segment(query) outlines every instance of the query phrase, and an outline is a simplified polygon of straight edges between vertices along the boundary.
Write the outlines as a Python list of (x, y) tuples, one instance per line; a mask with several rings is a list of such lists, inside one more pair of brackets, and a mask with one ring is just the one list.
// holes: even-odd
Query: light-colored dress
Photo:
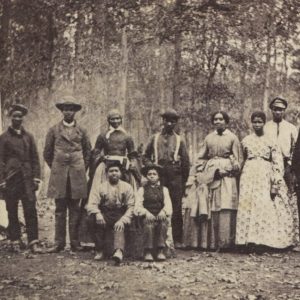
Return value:
[[(227, 129), (220, 135), (215, 131), (207, 135), (198, 155), (198, 160), (195, 166), (192, 168), (187, 186), (187, 195), (184, 199), (183, 206), (185, 210), (184, 225), (184, 233), (183, 240), (186, 247), (196, 247), (213, 249), (215, 250), (229, 248), (234, 245), (236, 220), (236, 215), (238, 204), (238, 198), (237, 177), (239, 172), (233, 171), (233, 163), (241, 167), (242, 159), (242, 154), (240, 142), (236, 136)], [(221, 171), (227, 170), (228, 175), (221, 178), (216, 177), (218, 170)]]
[[(242, 140), (242, 145), (245, 158), (245, 163), (242, 172), (240, 182), (240, 193), (237, 219), (236, 240), (236, 244), (241, 245), (252, 243), (259, 245), (263, 245), (275, 248), (285, 248), (289, 246), (297, 244), (298, 235), (298, 227), (295, 225), (293, 213), (287, 193), (287, 188), (283, 178), (283, 162), (281, 152), (278, 146), (266, 135), (260, 136), (252, 134)], [(278, 190), (278, 195), (273, 201), (270, 194), (272, 187)]]

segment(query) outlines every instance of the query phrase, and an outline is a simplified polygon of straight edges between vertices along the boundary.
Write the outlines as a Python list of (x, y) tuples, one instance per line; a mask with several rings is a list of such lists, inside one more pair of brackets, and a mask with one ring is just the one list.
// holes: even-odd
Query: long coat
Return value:
[(61, 122), (51, 128), (50, 129), (46, 137), (46, 141), (44, 151), (44, 158), (48, 165), (51, 169), (51, 173), (49, 181), (48, 192), (47, 197), (57, 199), (67, 197), (67, 189), (68, 177), (70, 181), (71, 193), (71, 198), (76, 199), (87, 197), (87, 187), (86, 170), (89, 164), (91, 153), (91, 144), (87, 132), (75, 123), (75, 127), (68, 128)]
[(22, 174), (24, 182), (26, 194), (29, 199), (35, 200), (34, 185), (33, 179), (35, 178), (40, 179), (40, 166), (38, 154), (34, 138), (30, 133), (21, 128), (21, 134), (17, 134), (15, 130), (10, 127), (0, 137), (0, 183), (7, 181), (15, 175)]

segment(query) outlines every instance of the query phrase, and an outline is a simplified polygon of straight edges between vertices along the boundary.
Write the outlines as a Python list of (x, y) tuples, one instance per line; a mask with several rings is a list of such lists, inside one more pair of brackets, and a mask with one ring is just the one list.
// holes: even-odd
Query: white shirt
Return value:
[(297, 140), (298, 135), (298, 131), (296, 127), (292, 124), (286, 121), (287, 120), (282, 120), (281, 122), (277, 123), (272, 120), (268, 122), (267, 122), (264, 128), (264, 131), (267, 136), (278, 145), (281, 150), (282, 154), (284, 158), (291, 158), (293, 148)]

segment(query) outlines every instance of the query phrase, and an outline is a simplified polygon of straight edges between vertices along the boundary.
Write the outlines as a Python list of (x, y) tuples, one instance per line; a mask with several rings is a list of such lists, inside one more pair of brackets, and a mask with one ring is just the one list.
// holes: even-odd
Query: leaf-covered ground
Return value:
[[(3, 240), (0, 244), (0, 299), (134, 299), (238, 299), (242, 300), (269, 299), (300, 299), (300, 254), (291, 252), (283, 253), (272, 253), (260, 255), (251, 255), (232, 253), (215, 253), (191, 251), (177, 251), (177, 257), (162, 263), (147, 263), (140, 261), (125, 260), (121, 266), (114, 266), (111, 261), (97, 262), (93, 261), (93, 252), (72, 253), (67, 251), (57, 254), (32, 255), (26, 251), (20, 254), (12, 254), (6, 248), (7, 242)], [(46, 206), (39, 207), (41, 239), (47, 244), (53, 237), (53, 207)]]

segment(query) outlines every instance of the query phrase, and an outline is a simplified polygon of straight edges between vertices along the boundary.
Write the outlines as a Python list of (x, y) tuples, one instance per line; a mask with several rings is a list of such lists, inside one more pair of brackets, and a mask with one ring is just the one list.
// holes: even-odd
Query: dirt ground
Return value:
[[(231, 253), (215, 253), (192, 251), (177, 251), (177, 257), (162, 263), (147, 263), (140, 261), (125, 260), (120, 266), (114, 266), (111, 261), (95, 262), (91, 251), (74, 254), (67, 250), (58, 254), (33, 255), (25, 251), (20, 254), (12, 254), (7, 249), (7, 241), (1, 241), (0, 246), (0, 299), (74, 299), (180, 299), (235, 299), (244, 300), (267, 299), (300, 299), (300, 253), (287, 252), (283, 253), (266, 253), (262, 255)], [(53, 240), (53, 204), (39, 205), (40, 237), (45, 246)]]

